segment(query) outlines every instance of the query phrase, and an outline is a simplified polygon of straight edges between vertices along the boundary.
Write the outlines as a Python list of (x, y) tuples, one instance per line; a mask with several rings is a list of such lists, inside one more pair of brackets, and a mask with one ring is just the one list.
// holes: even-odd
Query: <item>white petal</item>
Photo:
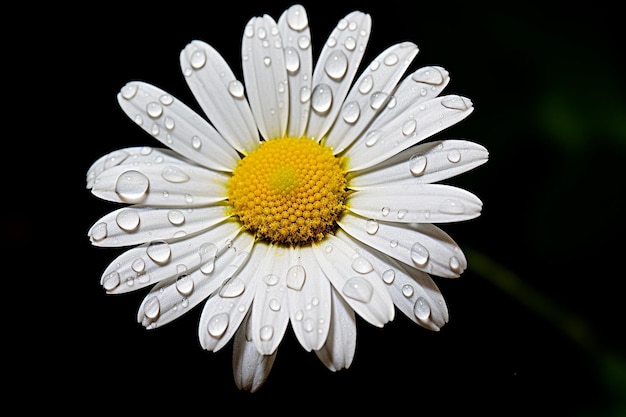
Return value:
[(443, 96), (410, 107), (383, 125), (377, 128), (371, 127), (359, 138), (347, 152), (350, 164), (350, 171), (365, 169), (385, 160), (429, 137), (457, 123), (469, 115), (473, 110), (472, 102), (468, 98), (457, 96)]
[(289, 120), (287, 128), (287, 135), (293, 137), (302, 137), (305, 133), (308, 121), (310, 108), (310, 95), (312, 79), (312, 70), (313, 66), (312, 49), (310, 43), (310, 29), (306, 10), (300, 5), (293, 5), (280, 16), (278, 23), (282, 38), (289, 85)]
[(356, 347), (356, 335), (357, 337), (356, 319), (354, 311), (337, 292), (335, 289), (331, 288), (332, 312), (329, 333), (324, 346), (315, 352), (318, 357), (323, 364), (332, 371), (336, 371), (349, 368), (353, 360)]
[[(411, 320), (428, 329), (438, 331), (448, 320), (448, 311), (444, 298), (435, 283), (429, 275), (412, 267), (407, 266), (384, 254), (372, 248), (362, 248), (361, 252), (372, 264), (386, 285), (396, 307), (401, 311)], [(335, 236), (354, 246), (353, 239), (340, 229)]]
[(349, 183), (351, 188), (360, 189), (373, 185), (421, 183), (432, 183), (454, 177), (485, 163), (488, 159), (488, 150), (481, 145), (463, 140), (446, 140), (423, 143), (415, 146), (400, 153), (386, 161), (370, 168), (352, 173)]
[(395, 91), (386, 108), (377, 116), (372, 125), (372, 129), (376, 129), (382, 127), (399, 114), (400, 114), (410, 107), (414, 107), (419, 104), (427, 101), (438, 96), (448, 84), (450, 79), (448, 71), (441, 67), (437, 66), (428, 66), (420, 68), (402, 80)]
[(177, 154), (170, 149), (160, 148), (153, 148), (148, 145), (143, 147), (132, 147), (116, 150), (100, 157), (91, 165), (87, 172), (87, 189), (92, 189), (94, 185), (96, 178), (103, 172), (119, 165), (131, 166), (136, 165), (159, 165), (180, 164), (183, 160), (188, 162), (193, 165), (193, 162)]
[(346, 97), (341, 113), (325, 139), (324, 144), (332, 148), (335, 154), (341, 153), (355, 140), (372, 121), (379, 111), (384, 109), (399, 80), (418, 52), (417, 46), (410, 42), (404, 42), (390, 47), (378, 56), (365, 70), (360, 76)]
[(251, 321), (252, 338), (259, 352), (263, 354), (272, 354), (277, 348), (283, 337), (289, 321), (289, 314), (286, 296), (286, 279), (289, 266), (289, 254), (287, 249), (272, 245), (269, 249), (262, 264), (258, 268), (256, 272), (257, 285), (251, 312)]
[(315, 260), (315, 255), (310, 247), (300, 247), (292, 250), (290, 258), (290, 267), (287, 273), (287, 298), (289, 307), (290, 321), (295, 334), (303, 348), (307, 351), (320, 349), (325, 342), (328, 334), (331, 316), (331, 285)]
[[(254, 241), (251, 235), (244, 232), (233, 239), (223, 243), (215, 257), (212, 252), (205, 256), (214, 258), (204, 263), (200, 267), (190, 271), (183, 268), (175, 277), (160, 282), (153, 287), (142, 303), (138, 311), (137, 320), (146, 327), (152, 329), (169, 323), (187, 312), (204, 300), (225, 282), (236, 274), (247, 259), (249, 252), (252, 248)], [(153, 308), (158, 305), (158, 312)], [(198, 253), (196, 256), (201, 257)]]
[(219, 205), (218, 206), (183, 209), (174, 209), (146, 207), (127, 207), (118, 209), (102, 217), (91, 227), (88, 233), (92, 244), (96, 246), (109, 247), (136, 245), (154, 240), (163, 240), (182, 237), (187, 235), (191, 235), (208, 228), (228, 218), (229, 206)]
[(236, 167), (239, 157), (236, 152), (212, 126), (191, 109), (180, 101), (159, 88), (143, 82), (129, 82), (117, 95), (119, 104), (126, 114), (147, 132), (171, 149), (205, 167), (223, 171), (231, 171)]
[(372, 220), (367, 233), (373, 234), (377, 232), (378, 225), (377, 220), (390, 222), (411, 223), (437, 223), (462, 221), (474, 218), (481, 214), (482, 202), (473, 194), (465, 190), (453, 186), (437, 184), (409, 184), (397, 185), (393, 182), (387, 185), (371, 186), (362, 189), (351, 194), (347, 202), (350, 210), (355, 213)]
[(102, 199), (117, 202), (150, 206), (186, 208), (195, 207), (214, 203), (225, 200), (227, 196), (226, 186), (228, 175), (197, 166), (191, 165), (181, 160), (173, 160), (167, 163), (154, 164), (138, 162), (132, 165), (122, 164), (103, 171), (94, 181), (92, 193)]
[(428, 223), (416, 224), (404, 224), (379, 222), (377, 231), (373, 234), (368, 233), (369, 228), (368, 219), (346, 212), (338, 223), (340, 227), (353, 237), (364, 244), (374, 248), (408, 265), (428, 273), (443, 277), (459, 277), (467, 265), (466, 258), (460, 248), (450, 237), (437, 227)]
[(213, 269), (215, 258), (219, 252), (224, 250), (227, 241), (233, 239), (240, 232), (241, 226), (236, 220), (229, 219), (196, 236), (169, 242), (157, 240), (129, 249), (117, 257), (105, 270), (101, 278), (101, 283), (107, 292), (113, 294), (122, 293), (139, 289), (170, 278), (175, 278), (184, 273), (200, 268), (207, 272)]
[(395, 312), (391, 298), (381, 280), (367, 260), (358, 256), (358, 252), (353, 248), (348, 246), (342, 241), (329, 234), (325, 240), (318, 245), (313, 246), (314, 253), (321, 268), (335, 289), (341, 294), (353, 310), (371, 324), (380, 327), (393, 319)]
[(307, 136), (320, 140), (331, 127), (343, 105), (345, 98), (354, 78), (365, 51), (371, 31), (371, 16), (355, 10), (339, 21), (324, 46), (317, 61), (313, 75), (311, 103), (312, 108), (307, 129)]
[(219, 291), (210, 297), (204, 305), (200, 319), (198, 331), (200, 344), (205, 349), (211, 351), (218, 351), (231, 339), (246, 316), (253, 301), (256, 290), (256, 271), (267, 255), (268, 245), (262, 242), (256, 242), (245, 265), (236, 274), (223, 284)]
[(263, 384), (269, 375), (276, 357), (277, 351), (270, 355), (263, 355), (258, 352), (255, 345), (251, 340), (249, 320), (247, 317), (235, 335), (233, 346), (233, 372), (236, 386), (240, 389), (252, 392), (256, 392)]
[(282, 42), (276, 22), (268, 15), (251, 19), (245, 29), (242, 44), (242, 66), (245, 84), (248, 91), (250, 105), (260, 133), (266, 139), (283, 137), (286, 131), (289, 114), (289, 87)]
[(180, 53), (180, 64), (187, 83), (199, 104), (211, 122), (225, 139), (236, 149), (245, 155), (257, 148), (259, 144), (258, 131), (249, 105), (245, 96), (244, 85), (236, 79), (234, 73), (221, 55), (211, 46), (201, 41), (195, 40), (188, 44)]

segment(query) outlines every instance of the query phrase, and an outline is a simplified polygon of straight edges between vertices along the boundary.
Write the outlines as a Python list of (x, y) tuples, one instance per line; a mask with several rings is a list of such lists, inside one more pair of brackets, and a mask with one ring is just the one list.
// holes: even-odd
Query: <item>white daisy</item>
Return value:
[(464, 140), (423, 141), (466, 117), (473, 111), (471, 100), (455, 95), (440, 95), (450, 78), (444, 67), (423, 67), (402, 78), (419, 49), (411, 42), (398, 43), (383, 51), (355, 78), (371, 32), (371, 16), (356, 10), (340, 20), (328, 38), (314, 68), (306, 9), (294, 4), (275, 21), (268, 15), (252, 18), (244, 29), (242, 47), (243, 82), (211, 45), (194, 40), (179, 54), (183, 75), (208, 120), (168, 93), (142, 81), (129, 82), (118, 94), (119, 105), (130, 118), (167, 148), (131, 147), (100, 157), (87, 172), (87, 186), (98, 198), (127, 204), (99, 219), (88, 232), (93, 245), (105, 247), (133, 246), (114, 260), (104, 272), (100, 281), (107, 293), (117, 294), (152, 286), (138, 310), (138, 321), (150, 329), (164, 325), (203, 303), (197, 335), (203, 348), (216, 352), (233, 339), (233, 365), (236, 384), (241, 389), (255, 391), (266, 381), (288, 323), (305, 351), (314, 351), (323, 364), (333, 371), (349, 367), (356, 349), (356, 315), (378, 328), (394, 318), (395, 308), (426, 329), (439, 330), (448, 320), (447, 304), (430, 276), (458, 277), (466, 267), (466, 258), (457, 244), (434, 223), (465, 221), (479, 216), (483, 204), (473, 193), (448, 185), (434, 184), (485, 163), (489, 154), (483, 146)]

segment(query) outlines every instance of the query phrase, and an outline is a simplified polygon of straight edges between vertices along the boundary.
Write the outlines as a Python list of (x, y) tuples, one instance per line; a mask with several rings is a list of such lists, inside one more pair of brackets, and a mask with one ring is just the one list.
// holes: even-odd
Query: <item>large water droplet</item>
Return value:
[(383, 62), (384, 62), (385, 65), (390, 66), (396, 65), (399, 61), (398, 55), (394, 53), (390, 53), (385, 57)]
[(448, 160), (453, 163), (458, 163), (461, 159), (461, 152), (455, 149), (448, 152), (447, 157)]
[(183, 274), (178, 277), (176, 281), (176, 288), (179, 293), (183, 296), (187, 297), (193, 292), (194, 286), (194, 282), (192, 278), (187, 274)]
[(334, 80), (341, 80), (345, 75), (347, 71), (348, 65), (348, 59), (344, 52), (340, 50), (336, 50), (331, 53), (326, 62), (324, 68), (327, 75)]
[(168, 166), (163, 169), (161, 174), (164, 179), (170, 182), (175, 183), (181, 183), (189, 181), (190, 177), (181, 169), (175, 166)]
[(327, 112), (330, 108), (332, 104), (333, 98), (333, 94), (331, 89), (328, 85), (324, 84), (317, 85), (312, 93), (312, 102), (311, 104), (314, 110), (318, 113), (323, 113)]
[(422, 267), (426, 265), (429, 259), (430, 254), (428, 250), (421, 244), (416, 242), (412, 247), (410, 251), (410, 255), (412, 260), (417, 266)]
[(395, 278), (395, 272), (393, 269), (389, 269), (385, 271), (384, 271), (382, 275), (382, 277), (383, 281), (387, 284), (391, 284), (394, 282)]
[(372, 219), (368, 219), (370, 220), (367, 220), (365, 228), (367, 233), (371, 235), (375, 234), (378, 230), (379, 228), (379, 224), (376, 220)]
[(146, 107), (146, 111), (149, 116), (153, 118), (157, 118), (161, 116), (163, 112), (163, 108), (162, 108), (161, 104), (160, 104), (156, 102), (149, 102)]
[(357, 272), (362, 274), (366, 274), (374, 270), (374, 269), (371, 263), (365, 258), (361, 256), (358, 256), (358, 257), (354, 259), (351, 265), (353, 270)]
[(239, 99), (244, 97), (244, 86), (240, 81), (236, 80), (233, 80), (229, 82), (228, 86), (228, 90), (230, 94), (234, 97)]
[(458, 273), (461, 271), (462, 267), (460, 260), (455, 256), (452, 256), (449, 260), (449, 266), (452, 271)]
[(148, 245), (147, 250), (147, 255), (156, 263), (160, 265), (166, 264), (170, 260), (171, 254), (171, 249), (168, 243), (164, 241), (153, 241)]
[(417, 176), (421, 175), (425, 172), (427, 165), (427, 157), (420, 154), (415, 154), (409, 158), (409, 169), (412, 174)]
[(92, 227), (90, 234), (91, 234), (91, 239), (94, 241), (100, 241), (106, 238), (108, 234), (108, 230), (107, 223), (103, 222), (98, 223)]
[(471, 103), (466, 102), (466, 99), (459, 96), (449, 96), (442, 99), (441, 104), (445, 107), (451, 109), (463, 111), (467, 110), (471, 107)]
[(359, 83), (358, 89), (361, 94), (367, 94), (372, 90), (374, 83), (373, 77), (370, 75), (366, 75)]
[(286, 283), (289, 288), (300, 291), (304, 284), (306, 277), (306, 272), (304, 268), (300, 265), (295, 265), (290, 267), (287, 273)]
[(226, 283), (223, 286), (220, 290), (219, 295), (225, 298), (232, 298), (240, 296), (245, 290), (245, 285), (244, 281), (237, 277), (233, 277)]
[(366, 303), (370, 301), (373, 293), (373, 289), (370, 283), (362, 277), (356, 276), (347, 280), (342, 289), (344, 295), (353, 299), (361, 302)]
[(376, 92), (371, 95), (370, 98), (369, 102), (370, 106), (373, 110), (379, 110), (383, 105), (386, 101), (388, 97), (388, 94), (383, 92)]
[(117, 271), (113, 271), (105, 276), (103, 279), (102, 284), (105, 290), (108, 291), (112, 290), (118, 286), (119, 286), (120, 282), (120, 276), (118, 272)]
[(357, 121), (360, 115), (360, 108), (357, 102), (353, 101), (345, 104), (342, 111), (342, 115), (343, 119), (346, 123), (353, 124)]
[(281, 305), (279, 301), (276, 299), (274, 298), (270, 300), (268, 305), (271, 310), (274, 311), (279, 311), (281, 307)]
[(430, 306), (426, 300), (422, 297), (418, 297), (414, 305), (413, 311), (415, 315), (418, 319), (423, 320), (427, 319), (431, 315), (431, 310)]
[(224, 312), (217, 314), (210, 318), (207, 324), (207, 330), (209, 334), (213, 337), (218, 338), (222, 336), (228, 327), (229, 321), (229, 315)]
[(119, 227), (123, 230), (127, 232), (132, 232), (136, 231), (140, 223), (140, 219), (139, 215), (135, 210), (127, 209), (119, 212), (116, 217), (116, 222)]
[(378, 141), (382, 135), (381, 131), (377, 130), (369, 131), (366, 135), (366, 143), (365, 143), (367, 147), (371, 147), (375, 145)]
[(406, 284), (402, 286), (402, 293), (405, 297), (409, 298), (413, 296), (414, 292), (414, 290), (413, 286), (409, 284)]
[(160, 313), (160, 304), (158, 299), (155, 295), (146, 301), (144, 305), (144, 316), (150, 320), (154, 320), (157, 319)]
[(134, 84), (128, 84), (121, 89), (121, 94), (124, 99), (129, 100), (133, 98), (136, 94), (138, 90), (138, 86)]
[(402, 133), (403, 135), (408, 137), (414, 135), (415, 131), (416, 133), (417, 121), (414, 119), (410, 119), (403, 123), (402, 128)]
[(192, 53), (192, 55), (190, 61), (191, 67), (197, 70), (203, 68), (206, 63), (206, 55), (204, 51), (202, 50), (197, 50)]
[(145, 269), (145, 261), (141, 258), (139, 258), (132, 262), (131, 267), (132, 270), (139, 274), (143, 273)]
[(145, 199), (149, 188), (149, 181), (147, 177), (139, 171), (133, 170), (129, 170), (121, 174), (116, 181), (115, 191), (122, 201), (130, 203), (136, 203)]
[(185, 220), (185, 216), (180, 210), (176, 210), (172, 209), (174, 210), (169, 210), (167, 214), (167, 217), (170, 223), (176, 226), (179, 226), (183, 224)]
[(274, 332), (274, 330), (273, 326), (269, 325), (265, 325), (260, 328), (260, 338), (262, 341), (266, 341), (270, 340), (273, 336)]
[(215, 258), (217, 254), (218, 250), (217, 246), (212, 243), (205, 243), (200, 246), (198, 250), (200, 257), (200, 269), (203, 274), (209, 274), (213, 272), (215, 265)]
[(297, 31), (301, 31), (308, 26), (308, 20), (305, 9), (300, 5), (294, 5), (287, 10), (287, 23), (291, 29)]
[(420, 69), (413, 73), (412, 78), (414, 81), (428, 84), (433, 85), (440, 85), (444, 82), (444, 77), (438, 69), (434, 67), (426, 67)]
[(300, 66), (300, 57), (296, 49), (292, 47), (286, 47), (284, 52), (285, 56), (285, 63), (287, 71), (291, 74), (295, 73), (299, 70)]

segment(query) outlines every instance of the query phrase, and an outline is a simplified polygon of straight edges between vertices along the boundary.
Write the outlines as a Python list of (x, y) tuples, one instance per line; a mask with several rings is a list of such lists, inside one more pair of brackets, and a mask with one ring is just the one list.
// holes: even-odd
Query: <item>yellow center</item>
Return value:
[(242, 159), (234, 171), (228, 185), (228, 197), (233, 208), (233, 214), (237, 216), (245, 228), (259, 238), (274, 243), (297, 245), (319, 241), (327, 234), (335, 230), (337, 220), (345, 208), (346, 188), (345, 172), (340, 159), (334, 157), (331, 149), (307, 138), (297, 138), (287, 137), (262, 142), (259, 148)]

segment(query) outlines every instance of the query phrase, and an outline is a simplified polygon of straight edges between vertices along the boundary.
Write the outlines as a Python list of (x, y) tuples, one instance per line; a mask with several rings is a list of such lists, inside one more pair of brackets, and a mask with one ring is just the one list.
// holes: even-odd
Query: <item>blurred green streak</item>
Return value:
[(513, 272), (479, 251), (466, 248), (465, 252), (469, 260), (468, 264), (471, 270), (497, 287), (512, 296), (524, 306), (551, 324), (588, 353), (595, 364), (599, 377), (603, 381), (607, 393), (613, 399), (613, 403), (606, 405), (605, 409), (595, 411), (591, 414), (584, 412), (581, 416), (588, 416), (622, 417), (626, 416), (626, 358), (622, 352), (616, 352), (603, 344), (598, 335), (593, 332), (589, 323), (584, 318), (566, 310), (552, 299), (543, 294)]

